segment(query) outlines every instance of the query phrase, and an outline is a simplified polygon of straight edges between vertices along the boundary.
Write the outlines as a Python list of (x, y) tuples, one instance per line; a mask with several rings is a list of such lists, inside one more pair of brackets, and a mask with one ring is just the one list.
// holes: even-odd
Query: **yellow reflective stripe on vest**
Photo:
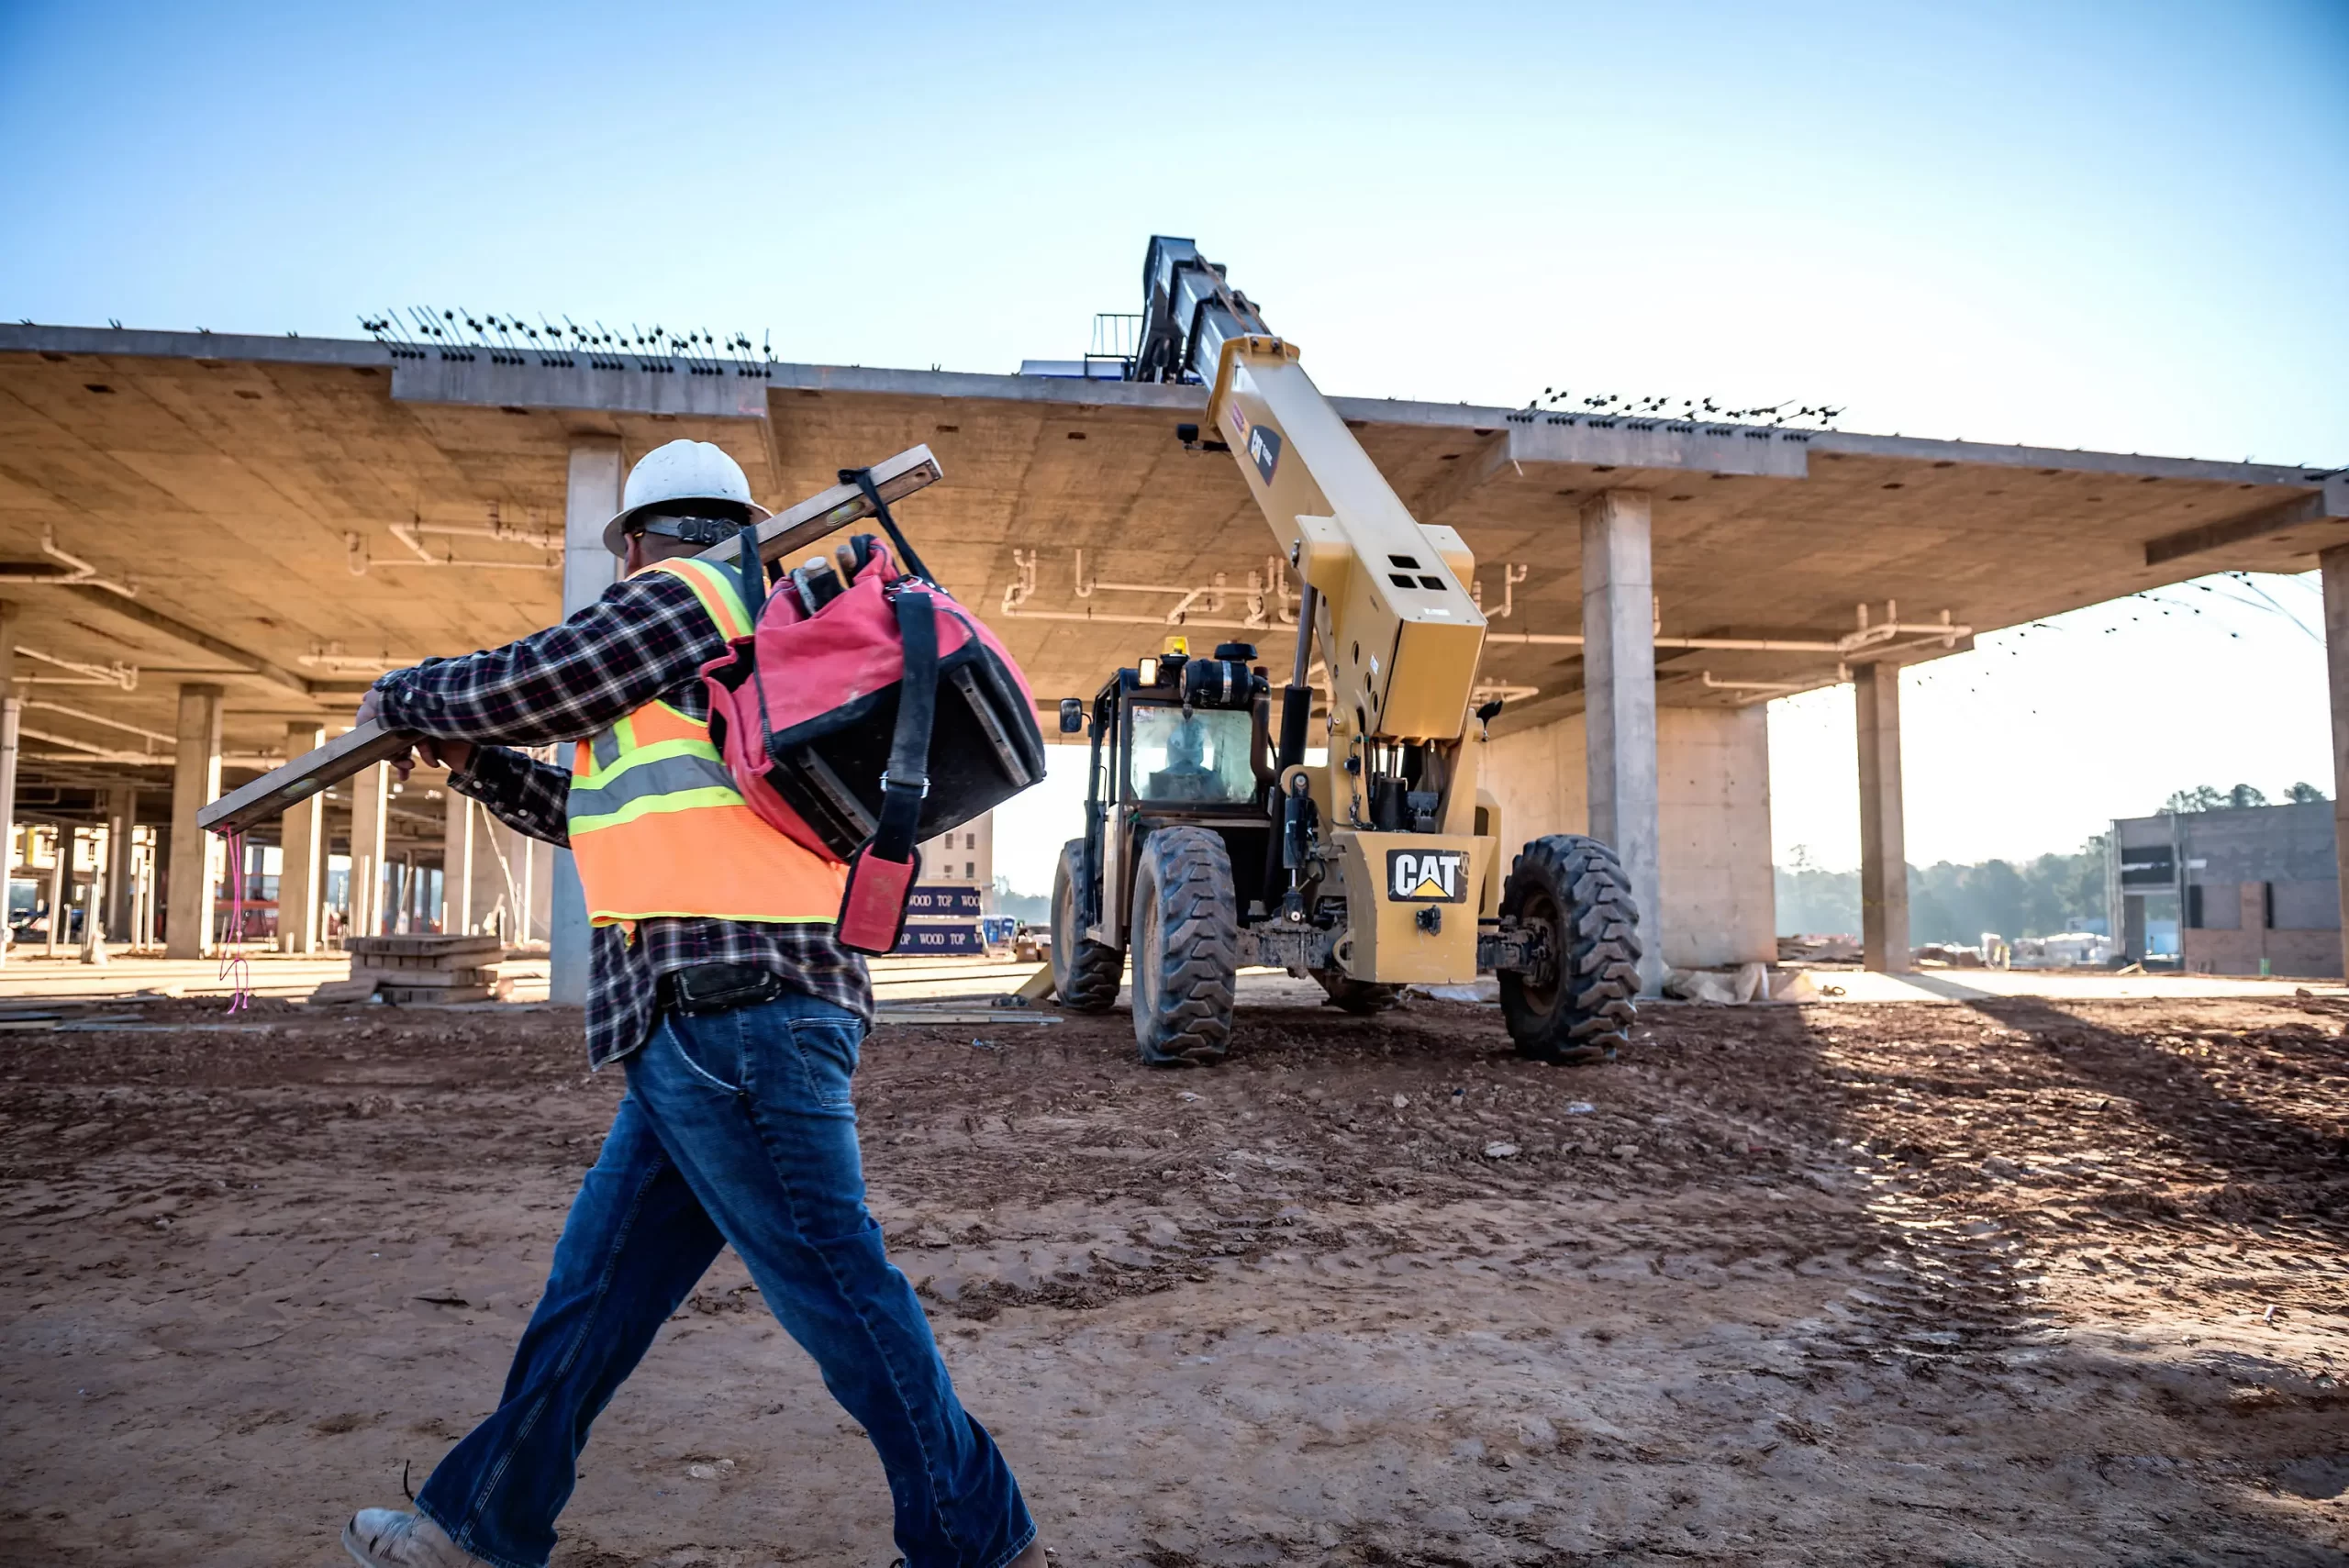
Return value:
[(698, 800), (718, 791), (729, 794), (731, 805), (742, 801), (725, 765), (705, 751), (688, 751), (663, 757), (631, 759), (629, 767), (616, 771), (601, 784), (574, 781), (568, 799), (567, 818), (573, 832), (590, 831), (623, 816), (639, 802), (691, 795)]
[(742, 796), (729, 784), (675, 790), (629, 798), (601, 816), (573, 816), (568, 822), (569, 834), (573, 838), (629, 823), (647, 816), (692, 810), (713, 806), (744, 805)]
[(572, 786), (574, 796), (583, 791), (602, 791), (615, 780), (644, 765), (681, 757), (703, 758), (717, 767), (718, 777), (731, 778), (716, 746), (705, 739), (679, 738), (640, 748), (622, 750), (613, 762), (599, 766), (584, 776), (574, 776)]
[(648, 570), (666, 572), (684, 580), (694, 591), (723, 637), (729, 642), (751, 635), (752, 628), (733, 568), (696, 560), (676, 560), (658, 563)]

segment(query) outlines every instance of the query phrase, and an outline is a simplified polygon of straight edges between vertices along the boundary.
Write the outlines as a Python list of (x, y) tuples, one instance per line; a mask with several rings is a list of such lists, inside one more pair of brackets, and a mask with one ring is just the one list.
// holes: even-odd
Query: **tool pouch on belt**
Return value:
[(841, 477), (863, 488), (897, 553), (866, 535), (856, 539), (841, 588), (816, 606), (786, 591), (769, 595), (751, 537), (738, 554), (754, 632), (702, 670), (711, 697), (710, 733), (746, 802), (763, 820), (811, 851), (850, 869), (838, 927), (842, 944), (865, 952), (889, 951), (899, 937), (907, 898), (920, 871), (916, 844), (970, 820), (1043, 777), (1044, 750), (1025, 677), (989, 628), (926, 575), (865, 472), (847, 471)]

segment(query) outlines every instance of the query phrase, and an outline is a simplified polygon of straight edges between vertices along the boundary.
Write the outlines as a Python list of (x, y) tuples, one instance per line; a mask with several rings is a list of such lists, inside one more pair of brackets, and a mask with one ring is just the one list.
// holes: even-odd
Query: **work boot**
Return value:
[(480, 1560), (457, 1546), (438, 1525), (419, 1513), (369, 1507), (355, 1514), (345, 1527), (340, 1540), (353, 1560), (364, 1568), (474, 1568)]

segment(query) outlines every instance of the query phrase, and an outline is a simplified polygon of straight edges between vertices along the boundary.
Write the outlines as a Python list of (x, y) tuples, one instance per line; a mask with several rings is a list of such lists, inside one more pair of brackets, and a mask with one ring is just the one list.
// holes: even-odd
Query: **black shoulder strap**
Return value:
[(839, 471), (840, 483), (856, 484), (874, 507), (878, 520), (897, 550), (901, 569), (935, 585), (938, 580), (930, 574), (893, 518), (873, 479), (869, 469), (844, 470)]
[(766, 573), (760, 555), (757, 525), (745, 523), (738, 532), (738, 550), (735, 567), (750, 625), (755, 630), (762, 615), (767, 593)]
[(896, 610), (903, 650), (904, 666), (889, 761), (883, 780), (883, 800), (870, 850), (879, 859), (894, 862), (907, 862), (915, 848), (922, 803), (929, 791), (928, 762), (935, 715), (939, 656), (935, 603), (929, 593), (908, 587), (896, 595)]

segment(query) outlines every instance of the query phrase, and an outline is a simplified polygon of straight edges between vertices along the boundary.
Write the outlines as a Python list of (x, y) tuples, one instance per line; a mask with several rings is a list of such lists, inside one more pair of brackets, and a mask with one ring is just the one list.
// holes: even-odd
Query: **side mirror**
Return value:
[(1084, 706), (1080, 698), (1063, 698), (1059, 705), (1059, 730), (1064, 734), (1078, 734), (1084, 730)]

